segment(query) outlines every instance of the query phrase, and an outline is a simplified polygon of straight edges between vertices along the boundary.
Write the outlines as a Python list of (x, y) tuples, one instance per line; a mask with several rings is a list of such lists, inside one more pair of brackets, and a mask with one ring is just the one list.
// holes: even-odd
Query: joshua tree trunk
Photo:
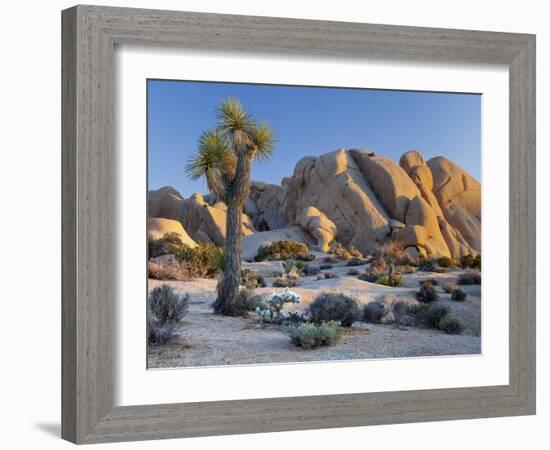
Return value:
[(227, 205), (226, 237), (224, 249), (225, 254), (224, 259), (224, 267), (223, 276), (219, 283), (215, 308), (219, 312), (225, 315), (234, 315), (235, 304), (239, 291), (240, 282), (242, 243), (241, 224), (242, 226), (242, 213), (245, 200), (248, 195), (250, 180), (250, 157), (245, 154), (238, 157), (236, 172), (236, 176), (228, 190), (226, 197)]

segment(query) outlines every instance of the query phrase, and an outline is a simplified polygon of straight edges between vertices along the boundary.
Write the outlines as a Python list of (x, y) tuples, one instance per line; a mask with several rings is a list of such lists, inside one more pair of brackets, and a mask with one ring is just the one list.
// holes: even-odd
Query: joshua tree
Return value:
[(237, 99), (229, 99), (222, 102), (217, 109), (218, 126), (204, 132), (200, 137), (197, 152), (189, 161), (186, 168), (187, 175), (192, 179), (204, 177), (211, 192), (218, 200), (224, 201), (227, 205), (226, 235), (223, 277), (218, 284), (217, 297), (214, 307), (215, 311), (227, 315), (232, 315), (239, 290), (240, 279), (242, 241), (241, 230), (243, 206), (249, 192), (251, 165), (253, 159), (268, 160), (275, 142), (273, 131), (268, 124), (256, 121), (244, 109)]

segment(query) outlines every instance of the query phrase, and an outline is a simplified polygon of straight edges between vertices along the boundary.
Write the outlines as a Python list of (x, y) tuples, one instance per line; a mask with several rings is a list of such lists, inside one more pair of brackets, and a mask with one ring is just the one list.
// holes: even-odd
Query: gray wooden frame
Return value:
[[(357, 426), (380, 424), (535, 414), (535, 39), (534, 35), (258, 17), (86, 6), (76, 6), (62, 12), (62, 206), (63, 210), (62, 281), (62, 438), (78, 443), (86, 443)], [(114, 217), (113, 68), (114, 45), (121, 43), (136, 43), (175, 47), (360, 58), (371, 57), (431, 61), (504, 64), (509, 67), (510, 97), (510, 377), (509, 385), (482, 387), (250, 400), (114, 407), (112, 356), (114, 285), (115, 266), (113, 261)]]

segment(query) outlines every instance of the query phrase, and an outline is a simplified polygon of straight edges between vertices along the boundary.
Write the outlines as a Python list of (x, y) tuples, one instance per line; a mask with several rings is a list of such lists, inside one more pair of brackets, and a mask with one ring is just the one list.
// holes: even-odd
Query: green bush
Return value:
[(423, 304), (418, 306), (415, 313), (416, 319), (416, 324), (421, 324), (427, 327), (432, 328), (438, 328), (440, 323), (441, 319), (450, 313), (450, 309), (446, 306), (437, 302), (432, 304)]
[(340, 293), (330, 293), (322, 293), (309, 305), (309, 315), (312, 321), (318, 324), (322, 322), (333, 321), (340, 322), (343, 327), (350, 327), (353, 323), (361, 318), (361, 312), (358, 303), (352, 298)]
[(169, 322), (173, 323), (177, 323), (184, 317), (188, 310), (189, 306), (189, 294), (183, 296), (176, 293), (172, 287), (166, 284), (162, 284), (151, 291), (148, 300), (149, 312), (158, 320), (161, 325)]
[(210, 243), (199, 242), (197, 246), (193, 248), (183, 245), (180, 250), (175, 253), (176, 258), (186, 269), (190, 277), (200, 277), (215, 278), (223, 271), (224, 257), (223, 248)]
[(438, 299), (438, 295), (434, 286), (430, 283), (424, 283), (416, 294), (417, 300), (423, 303), (430, 303), (435, 301)]
[(296, 261), (294, 265), (298, 271), (303, 271), (305, 267), (305, 263), (302, 261)]
[(465, 300), (467, 296), (467, 295), (464, 291), (458, 288), (452, 291), (451, 296), (452, 300), (460, 302)]
[(328, 346), (336, 344), (339, 340), (341, 336), (341, 328), (336, 322), (324, 322), (320, 324), (310, 323), (306, 323), (290, 327), (289, 334), (291, 341), (294, 345), (307, 349), (323, 346)]
[(465, 330), (465, 326), (463, 322), (449, 314), (447, 314), (440, 320), (439, 325), (439, 329), (443, 330), (448, 334), (461, 334)]
[(481, 274), (474, 272), (471, 272), (460, 275), (458, 280), (457, 283), (459, 285), (480, 285), (481, 283)]
[(377, 323), (387, 314), (387, 310), (383, 302), (377, 301), (373, 301), (364, 306), (363, 311), (363, 321), (370, 323)]
[(421, 258), (419, 261), (418, 265), (418, 269), (422, 271), (434, 271), (435, 268), (435, 264), (433, 260), (429, 258)]
[(456, 268), (458, 265), (452, 258), (444, 256), (444, 257), (439, 258), (437, 262), (440, 267), (447, 268)]
[(236, 300), (234, 311), (234, 316), (245, 316), (249, 312), (255, 312), (257, 307), (263, 308), (265, 307), (265, 303), (260, 295), (254, 294), (253, 290), (244, 288), (240, 290)]
[(241, 285), (245, 286), (248, 289), (254, 289), (258, 287), (266, 287), (266, 283), (264, 277), (260, 274), (254, 272), (249, 269), (241, 269)]
[(481, 255), (479, 254), (475, 256), (472, 255), (472, 254), (468, 254), (463, 256), (460, 258), (460, 263), (463, 268), (474, 268), (481, 269)]
[(275, 241), (269, 244), (261, 245), (255, 258), (256, 261), (273, 260), (278, 260), (301, 259), (305, 258), (309, 249), (306, 244), (288, 240), (284, 240), (280, 241)]
[(397, 287), (401, 285), (402, 277), (402, 275), (398, 273), (389, 273), (381, 276), (375, 281), (378, 285), (379, 284), (392, 287)]

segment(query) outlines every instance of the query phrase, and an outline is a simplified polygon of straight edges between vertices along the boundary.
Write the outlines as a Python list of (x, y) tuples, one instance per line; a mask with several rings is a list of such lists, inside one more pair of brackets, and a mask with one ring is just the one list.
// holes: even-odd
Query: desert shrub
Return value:
[(176, 337), (175, 330), (176, 326), (175, 323), (171, 323), (171, 322), (163, 324), (150, 314), (149, 313), (147, 323), (147, 336), (148, 344), (153, 347), (158, 347), (163, 346), (167, 344)]
[(433, 286), (436, 286), (440, 283), (434, 278), (428, 278), (430, 279), (419, 280), (420, 287), (426, 284), (429, 284)]
[(309, 249), (306, 244), (288, 240), (284, 240), (280, 241), (275, 241), (271, 243), (262, 245), (259, 249), (255, 258), (256, 261), (273, 260), (280, 260), (299, 259), (305, 257)]
[(247, 268), (241, 270), (241, 285), (245, 286), (248, 289), (254, 289), (258, 287), (265, 287), (266, 285), (264, 277), (260, 274), (254, 272)]
[(183, 245), (180, 250), (175, 253), (176, 258), (186, 269), (188, 276), (193, 277), (201, 277), (214, 278), (223, 271), (223, 265), (224, 255), (223, 248), (210, 243), (199, 242), (197, 246), (193, 248)]
[(148, 254), (149, 258), (157, 257), (162, 255), (169, 254), (175, 254), (181, 250), (184, 245), (178, 233), (172, 232), (166, 234), (161, 238), (156, 240), (148, 239)]
[(320, 273), (320, 267), (316, 266), (311, 266), (313, 265), (306, 264), (303, 271), (305, 275), (312, 276), (312, 275), (316, 275)]
[(348, 260), (352, 258), (352, 254), (347, 250), (346, 250), (339, 242), (333, 250), (334, 255), (339, 258), (342, 259)]
[(308, 349), (324, 346), (328, 346), (336, 344), (339, 340), (341, 336), (341, 326), (334, 322), (324, 322), (320, 324), (310, 323), (306, 323), (290, 327), (289, 334), (291, 342), (296, 346)]
[(474, 272), (469, 272), (463, 274), (459, 276), (459, 278), (457, 282), (458, 285), (476, 285), (476, 284), (480, 285), (481, 283), (481, 274)]
[(239, 294), (236, 299), (235, 306), (233, 310), (235, 316), (245, 316), (249, 312), (256, 311), (257, 308), (262, 308), (266, 305), (261, 296), (257, 294), (254, 294), (253, 290), (245, 288), (246, 289), (240, 289)]
[(356, 259), (363, 259), (364, 257), (363, 253), (358, 250), (355, 246), (351, 245), (349, 248), (349, 252), (352, 257)]
[(288, 325), (296, 325), (307, 322), (307, 318), (303, 315), (298, 312), (292, 311), (287, 314), (283, 317), (283, 322)]
[(463, 268), (474, 268), (481, 269), (481, 255), (479, 254), (475, 256), (471, 254), (466, 254), (468, 255), (463, 255), (460, 259), (460, 263)]
[(278, 287), (282, 288), (287, 287), (294, 287), (298, 285), (300, 280), (300, 278), (297, 274), (289, 272), (282, 275), (276, 278), (273, 282), (273, 287)]
[(456, 289), (456, 283), (452, 281), (447, 281), (442, 284), (442, 287), (445, 292), (450, 294), (451, 293)]
[(418, 265), (418, 269), (422, 271), (434, 271), (435, 267), (435, 265), (434, 261), (430, 258), (420, 258)]
[(267, 322), (280, 323), (284, 318), (283, 313), (282, 315), (284, 305), (288, 303), (295, 304), (300, 303), (300, 296), (287, 288), (282, 293), (274, 293), (266, 299), (262, 305), (256, 307), (256, 313), (261, 317), (262, 321)]
[(348, 276), (355, 276), (359, 275), (360, 272), (356, 269), (352, 268), (348, 270), (347, 273)]
[(343, 294), (327, 292), (328, 293), (322, 293), (316, 297), (314, 301), (309, 306), (309, 315), (312, 321), (316, 323), (331, 321), (339, 321), (343, 327), (350, 327), (356, 321), (360, 319), (361, 313), (358, 303), (352, 298)]
[(446, 314), (439, 322), (439, 329), (443, 330), (448, 334), (460, 334), (464, 331), (465, 327), (464, 323), (450, 314)]
[(329, 270), (333, 268), (334, 266), (331, 264), (323, 264), (319, 266), (320, 270)]
[(467, 296), (465, 292), (462, 290), (458, 288), (452, 291), (451, 296), (452, 300), (457, 301), (463, 301), (465, 300)]
[(415, 273), (417, 269), (415, 266), (409, 265), (399, 265), (398, 268), (399, 273), (404, 274)]
[(323, 262), (327, 264), (334, 264), (338, 262), (337, 258), (330, 255), (323, 258)]
[(296, 269), (300, 271), (303, 271), (305, 267), (305, 263), (302, 261), (296, 261), (294, 265), (295, 265)]
[(301, 261), (309, 262), (315, 260), (315, 255), (311, 254), (304, 254), (306, 255), (301, 255), (297, 256), (297, 259)]
[(369, 270), (374, 271), (380, 272), (380, 273), (385, 271), (387, 269), (387, 265), (385, 259), (380, 255), (375, 254), (372, 258), (369, 265)]
[(149, 295), (148, 302), (149, 310), (152, 314), (159, 322), (162, 325), (169, 322), (173, 323), (177, 323), (184, 317), (188, 310), (189, 306), (189, 293), (183, 296), (176, 293), (172, 287), (166, 284), (162, 284), (151, 291)]
[(458, 267), (458, 265), (452, 258), (444, 256), (445, 257), (442, 257), (437, 260), (437, 264), (441, 267), (446, 268), (454, 268)]
[(352, 267), (362, 265), (366, 263), (363, 260), (354, 258), (355, 259), (350, 259), (346, 264), (347, 267)]
[(371, 271), (366, 271), (366, 272), (360, 275), (359, 275), (358, 279), (369, 282), (373, 283), (377, 281), (380, 276), (379, 274), (370, 272)]
[(430, 303), (436, 301), (438, 297), (435, 287), (430, 283), (424, 283), (417, 292), (416, 295), (417, 300), (423, 303)]
[(323, 273), (324, 279), (329, 279), (336, 278), (339, 276), (336, 273), (332, 272), (325, 272)]
[(153, 279), (162, 280), (177, 280), (182, 281), (188, 279), (187, 270), (179, 264), (160, 264), (149, 262), (147, 266), (148, 272), (148, 277)]
[(391, 287), (396, 287), (401, 285), (402, 277), (402, 275), (398, 273), (389, 273), (382, 275), (376, 279), (375, 283)]
[(364, 306), (363, 311), (363, 321), (371, 323), (378, 323), (381, 319), (387, 312), (385, 305), (379, 301), (373, 301)]
[(416, 318), (416, 322), (430, 328), (438, 328), (440, 323), (441, 319), (450, 313), (450, 309), (446, 306), (440, 303), (434, 303), (432, 304), (426, 304), (420, 305), (416, 310), (415, 314)]
[(415, 317), (416, 313), (416, 305), (412, 304), (402, 301), (394, 301), (391, 305), (391, 309), (393, 313), (395, 320), (396, 325), (405, 325), (414, 326), (416, 321)]

